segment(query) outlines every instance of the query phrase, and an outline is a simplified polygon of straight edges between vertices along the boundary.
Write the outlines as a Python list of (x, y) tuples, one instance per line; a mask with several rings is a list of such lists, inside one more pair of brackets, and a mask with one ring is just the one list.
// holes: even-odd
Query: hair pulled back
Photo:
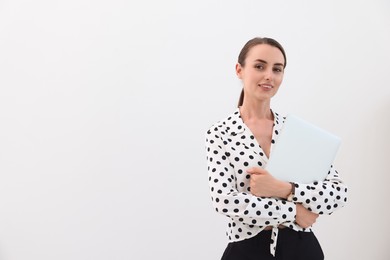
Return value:
[[(262, 44), (266, 44), (277, 48), (281, 51), (284, 58), (284, 68), (286, 67), (287, 63), (286, 55), (284, 49), (280, 43), (275, 40), (271, 38), (263, 37), (257, 37), (250, 40), (244, 45), (239, 54), (238, 59), (238, 63), (243, 67), (245, 67), (245, 61), (247, 57), (249, 51), (255, 46)], [(244, 98), (244, 90), (242, 89), (239, 100), (238, 105), (238, 107), (242, 106)]]

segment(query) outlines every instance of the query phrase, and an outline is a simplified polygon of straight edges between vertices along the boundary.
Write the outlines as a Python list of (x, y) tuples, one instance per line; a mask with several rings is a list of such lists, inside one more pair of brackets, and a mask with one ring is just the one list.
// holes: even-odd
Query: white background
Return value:
[(178, 259), (219, 259), (226, 245), (224, 217), (213, 211), (208, 188), (203, 133), (215, 122), (230, 114), (235, 108), (242, 85), (235, 75), (234, 67), (239, 51), (246, 41), (255, 36), (266, 36), (278, 39), (286, 49), (288, 60), (284, 82), (272, 105), (273, 109), (282, 113), (295, 113), (343, 138), (343, 143), (335, 164), (350, 189), (349, 205), (330, 216), (321, 216), (314, 228), (328, 259), (390, 260), (389, 206), (390, 102), (390, 15), (390, 2), (386, 0), (366, 1), (191, 1), (67, 0), (0, 0), (0, 260), (53, 259)]

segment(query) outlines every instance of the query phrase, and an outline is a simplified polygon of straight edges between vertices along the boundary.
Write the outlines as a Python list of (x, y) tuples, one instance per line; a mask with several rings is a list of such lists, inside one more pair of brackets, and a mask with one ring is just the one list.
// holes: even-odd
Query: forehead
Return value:
[(246, 60), (248, 62), (254, 62), (259, 59), (271, 64), (279, 63), (283, 64), (285, 63), (283, 54), (282, 53), (278, 48), (267, 44), (259, 44), (257, 45), (252, 47), (249, 51), (247, 55)]

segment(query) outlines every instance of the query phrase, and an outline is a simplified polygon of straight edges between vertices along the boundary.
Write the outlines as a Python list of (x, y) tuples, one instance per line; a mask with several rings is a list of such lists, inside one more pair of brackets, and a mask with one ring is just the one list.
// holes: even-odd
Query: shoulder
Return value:
[(238, 109), (235, 110), (235, 111), (223, 119), (218, 121), (215, 123), (207, 130), (206, 135), (210, 135), (215, 134), (225, 135), (230, 134), (231, 131), (233, 126), (239, 124), (239, 120), (241, 119), (240, 114)]

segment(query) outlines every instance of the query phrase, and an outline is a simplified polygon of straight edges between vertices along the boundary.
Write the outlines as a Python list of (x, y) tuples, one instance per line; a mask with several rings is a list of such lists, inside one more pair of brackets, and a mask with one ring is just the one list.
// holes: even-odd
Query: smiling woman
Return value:
[[(251, 55), (254, 60), (249, 60), (248, 63), (250, 63), (249, 67), (251, 67), (249, 71), (253, 70), (257, 70), (259, 72), (257, 76), (263, 75), (269, 77), (264, 80), (268, 81), (270, 75), (263, 74), (265, 69), (267, 65), (271, 67), (278, 77), (280, 81), (277, 87), (279, 87), (282, 81), (284, 69), (287, 64), (287, 60), (285, 52), (282, 46), (278, 42), (273, 39), (269, 38), (254, 38), (246, 43), (242, 49), (238, 57), (238, 62), (236, 66), (237, 75), (242, 81), (242, 72), (247, 62), (247, 56)], [(268, 59), (273, 58), (272, 55), (275, 55), (276, 59), (275, 64), (269, 63), (265, 60), (255, 57), (268, 57)], [(238, 105), (240, 107), (243, 103), (245, 92), (243, 87), (240, 97)], [(268, 89), (276, 87), (268, 84), (270, 83), (266, 82), (262, 85), (258, 82), (258, 86)], [(276, 91), (273, 93), (276, 94)]]
[(278, 42), (269, 38), (254, 38), (243, 47), (236, 65), (236, 73), (244, 85), (236, 111), (225, 119), (216, 123), (207, 131), (206, 140), (208, 169), (210, 190), (214, 207), (216, 211), (229, 218), (227, 234), (229, 242), (221, 260), (281, 259), (290, 260), (316, 260), (325, 259), (322, 249), (311, 228), (320, 214), (330, 214), (347, 202), (347, 188), (340, 179), (336, 170), (332, 166), (325, 180), (308, 184), (287, 182), (276, 179), (265, 169), (272, 147), (277, 141), (285, 119), (270, 108), (271, 99), (277, 92), (283, 80), (286, 58), (284, 50)]

